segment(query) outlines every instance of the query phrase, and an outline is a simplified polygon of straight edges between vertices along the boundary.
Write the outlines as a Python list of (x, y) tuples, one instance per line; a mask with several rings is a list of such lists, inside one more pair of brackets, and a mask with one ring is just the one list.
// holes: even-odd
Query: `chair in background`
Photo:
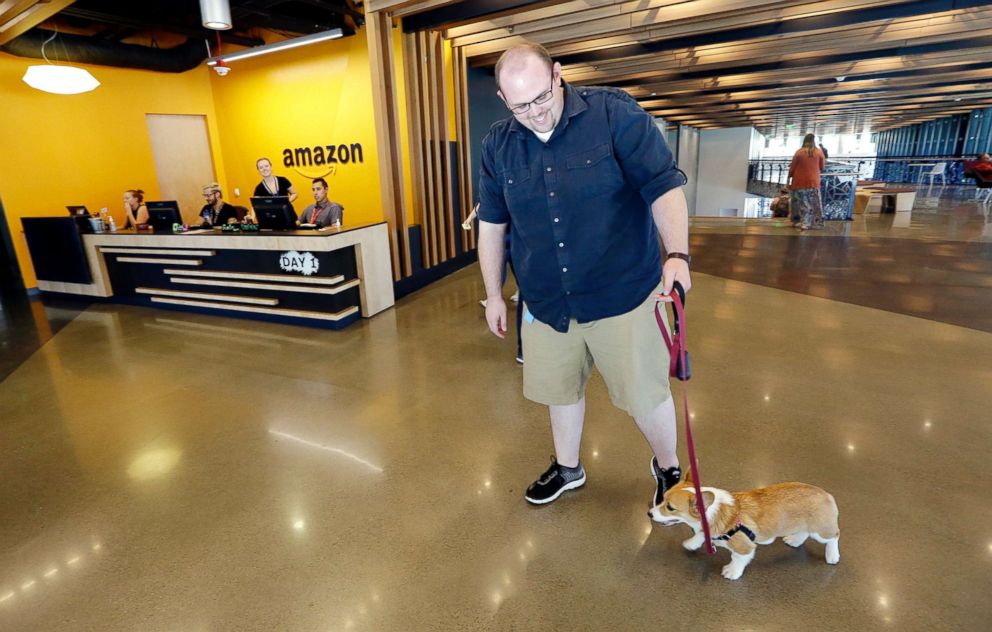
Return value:
[(941, 177), (942, 181), (942, 185), (946, 184), (946, 174), (947, 162), (941, 162), (934, 165), (930, 172), (925, 173), (922, 175), (929, 177), (929, 186), (933, 187), (934, 179), (937, 176)]
[(976, 199), (981, 200), (983, 204), (988, 204), (992, 199), (992, 178), (988, 179), (984, 178), (982, 174), (978, 172), (972, 172), (972, 177), (974, 177), (976, 181)]
[(975, 160), (969, 160), (967, 161), (963, 161), (962, 165), (963, 169), (963, 177), (975, 180), (976, 187), (975, 194), (976, 199), (981, 199), (985, 194), (987, 190), (983, 187), (979, 186), (979, 177), (974, 169), (975, 165), (979, 161)]

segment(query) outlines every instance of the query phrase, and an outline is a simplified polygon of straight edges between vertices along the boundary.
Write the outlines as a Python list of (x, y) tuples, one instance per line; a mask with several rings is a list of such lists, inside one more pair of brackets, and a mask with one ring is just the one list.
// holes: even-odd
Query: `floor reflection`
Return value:
[(992, 332), (992, 241), (985, 238), (992, 223), (992, 212), (973, 201), (967, 187), (938, 187), (932, 197), (918, 196), (913, 212), (857, 215), (853, 222), (829, 222), (823, 232), (800, 234), (783, 222), (737, 223), (720, 226), (707, 219), (694, 222), (691, 238), (694, 269), (705, 273), (787, 290), (916, 316)]
[[(660, 626), (697, 629), (983, 629), (992, 613), (985, 595), (992, 554), (988, 500), (992, 337), (989, 333), (990, 244), (981, 238), (975, 207), (949, 186), (913, 212), (908, 229), (874, 216), (804, 236), (761, 219), (693, 227), (694, 283), (689, 309), (693, 374), (690, 412), (705, 485), (737, 490), (796, 479), (818, 485), (836, 495), (841, 514), (843, 561), (834, 568), (823, 563), (822, 547), (763, 546), (741, 582), (730, 584), (719, 575), (727, 559), (685, 552), (686, 528), (654, 529), (645, 514), (653, 490), (648, 449), (632, 421), (614, 408), (598, 374), (590, 380), (582, 458), (590, 479), (583, 489), (545, 508), (526, 505), (521, 495), (552, 453), (546, 410), (523, 399), (513, 343), (489, 335), (478, 300), (484, 293), (477, 266), (455, 273), (373, 318), (337, 332), (124, 306), (94, 305), (74, 319), (44, 303), (50, 334), (26, 305), (35, 349), (0, 385), (0, 630), (87, 630), (645, 630)], [(964, 506), (969, 514), (934, 528), (933, 516), (958, 516)]]

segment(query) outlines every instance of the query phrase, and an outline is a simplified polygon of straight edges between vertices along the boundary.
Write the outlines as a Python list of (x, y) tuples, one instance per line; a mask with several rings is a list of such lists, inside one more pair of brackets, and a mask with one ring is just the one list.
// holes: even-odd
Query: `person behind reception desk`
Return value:
[(218, 226), (229, 223), (236, 223), (238, 220), (238, 215), (235, 207), (227, 203), (223, 199), (223, 195), (220, 187), (218, 183), (214, 182), (203, 187), (203, 196), (206, 201), (206, 203), (199, 214), (202, 220), (201, 226), (207, 227)]
[(262, 180), (255, 188), (254, 193), (254, 197), (266, 197), (285, 196), (289, 198), (290, 203), (294, 202), (298, 196), (297, 192), (291, 182), (285, 177), (272, 175), (272, 162), (267, 158), (264, 157), (257, 160), (256, 165), (259, 172), (262, 176)]
[(312, 182), (312, 190), (315, 203), (306, 207), (300, 219), (300, 224), (312, 224), (322, 227), (340, 225), (343, 219), (343, 206), (327, 199), (328, 187), (325, 178), (314, 178)]
[(123, 228), (135, 228), (139, 225), (147, 224), (150, 218), (148, 210), (144, 203), (144, 191), (139, 189), (126, 190), (123, 197), (125, 214), (125, 219)]

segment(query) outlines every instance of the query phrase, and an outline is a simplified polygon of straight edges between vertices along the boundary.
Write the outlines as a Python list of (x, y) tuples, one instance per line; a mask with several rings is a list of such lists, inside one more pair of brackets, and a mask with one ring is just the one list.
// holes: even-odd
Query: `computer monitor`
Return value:
[(90, 214), (86, 206), (82, 205), (70, 205), (65, 207), (71, 216), (89, 217)]
[(260, 229), (283, 230), (292, 230), (296, 228), (297, 215), (287, 196), (278, 196), (276, 197), (251, 197), (251, 203)]
[(182, 224), (183, 220), (178, 205), (177, 201), (149, 201), (145, 204), (149, 214), (149, 219), (148, 223), (158, 232), (162, 232), (171, 231), (174, 224)]

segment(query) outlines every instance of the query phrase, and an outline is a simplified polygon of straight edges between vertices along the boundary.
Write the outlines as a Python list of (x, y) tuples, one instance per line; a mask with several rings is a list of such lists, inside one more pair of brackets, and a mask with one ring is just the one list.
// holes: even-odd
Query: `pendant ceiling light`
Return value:
[(94, 90), (101, 83), (86, 70), (81, 68), (62, 65), (49, 64), (30, 66), (23, 77), (23, 81), (33, 88), (55, 94), (79, 94)]
[(85, 93), (93, 90), (101, 84), (90, 72), (82, 68), (59, 64), (54, 64), (48, 60), (44, 47), (58, 35), (57, 31), (42, 44), (41, 53), (46, 64), (29, 66), (22, 79), (27, 84), (33, 88), (50, 93), (64, 95)]
[(202, 25), (206, 28), (216, 30), (228, 30), (232, 28), (232, 21), (229, 0), (199, 0)]

